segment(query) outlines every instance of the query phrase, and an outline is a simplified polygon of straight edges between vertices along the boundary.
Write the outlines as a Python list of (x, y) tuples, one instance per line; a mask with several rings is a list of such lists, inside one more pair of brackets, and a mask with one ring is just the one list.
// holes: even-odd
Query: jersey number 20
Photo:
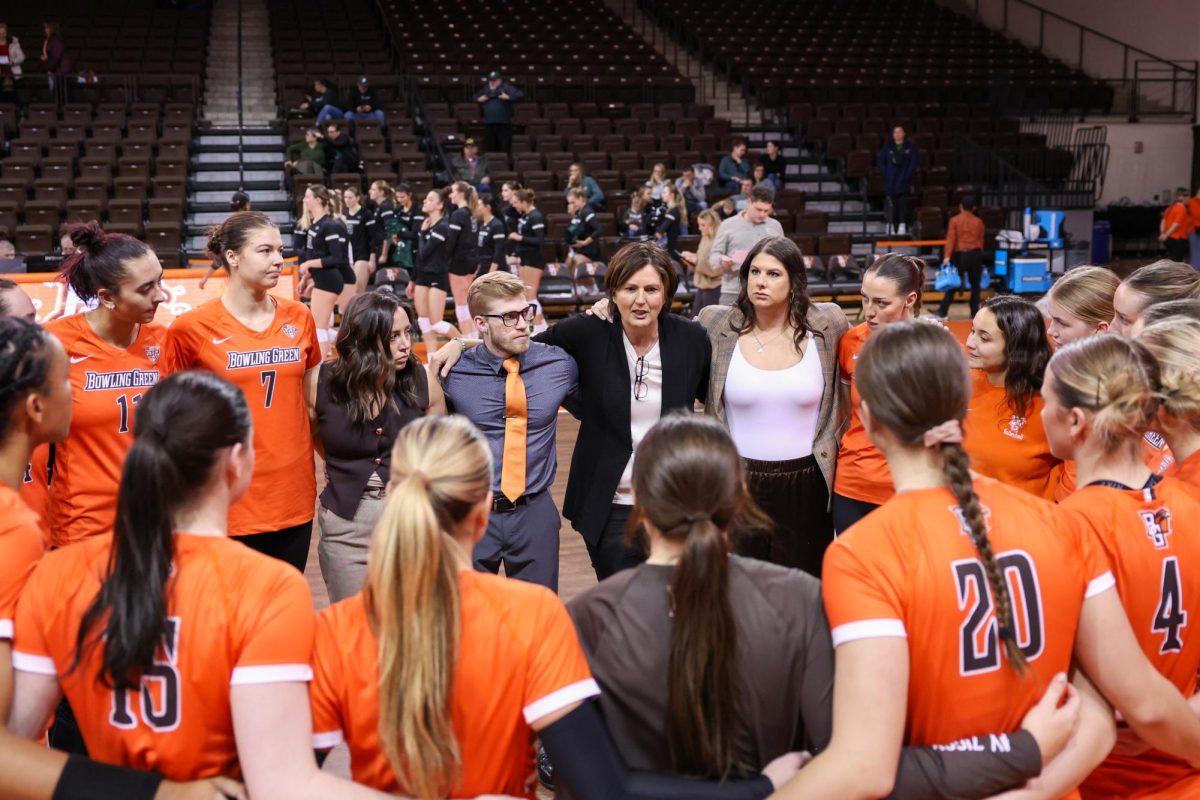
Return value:
[[(960, 627), (960, 669), (963, 676), (993, 671), (1000, 667), (1001, 653), (993, 599), (982, 562), (970, 559), (954, 562), (953, 567), (957, 584), (959, 608), (969, 612)], [(1012, 623), (1018, 646), (1027, 659), (1033, 659), (1041, 653), (1044, 643), (1042, 603), (1036, 569), (1028, 554), (1021, 551), (1010, 551), (996, 555), (998, 565), (1009, 589), (1013, 614)]]
[[(147, 726), (156, 732), (168, 732), (178, 727), (180, 720), (180, 679), (177, 667), (180, 619), (176, 617), (169, 617), (167, 623), (167, 631), (162, 643), (165, 660), (156, 657), (152, 666), (143, 672), (140, 689), (123, 691), (114, 690), (110, 721), (113, 726), (123, 729), (132, 729), (137, 727), (138, 722), (131, 711), (131, 695), (136, 692), (140, 707), (140, 716)], [(152, 688), (158, 690), (157, 699), (152, 692)]]

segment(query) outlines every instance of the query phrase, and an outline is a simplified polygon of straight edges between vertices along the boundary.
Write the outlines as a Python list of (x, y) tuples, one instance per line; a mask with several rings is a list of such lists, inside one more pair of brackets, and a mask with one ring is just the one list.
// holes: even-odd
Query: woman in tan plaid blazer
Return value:
[(838, 450), (837, 358), (839, 339), (849, 326), (841, 307), (831, 303), (814, 304), (808, 299), (805, 267), (799, 248), (785, 237), (769, 237), (756, 244), (741, 264), (741, 290), (735, 305), (705, 307), (698, 318), (709, 334), (712, 355), (706, 412), (726, 422), (745, 462), (750, 493), (776, 524), (771, 536), (738, 543), (738, 553), (804, 570), (819, 577), (824, 550), (833, 537), (829, 500)]

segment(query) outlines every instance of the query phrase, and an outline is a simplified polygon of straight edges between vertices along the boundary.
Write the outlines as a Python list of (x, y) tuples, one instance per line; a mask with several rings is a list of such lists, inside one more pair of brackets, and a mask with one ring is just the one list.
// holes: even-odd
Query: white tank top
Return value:
[(811, 455), (824, 391), (824, 379), (817, 347), (810, 331), (802, 360), (788, 369), (766, 370), (752, 366), (742, 355), (740, 345), (735, 344), (724, 390), (725, 414), (732, 437), (741, 457), (764, 461), (786, 461)]

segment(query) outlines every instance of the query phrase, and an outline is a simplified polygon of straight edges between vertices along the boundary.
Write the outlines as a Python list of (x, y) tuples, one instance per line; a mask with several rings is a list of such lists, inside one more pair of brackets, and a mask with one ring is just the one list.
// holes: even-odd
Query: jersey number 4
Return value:
[(157, 732), (168, 732), (176, 729), (179, 725), (181, 713), (180, 678), (177, 666), (180, 620), (176, 617), (169, 617), (167, 623), (167, 632), (163, 639), (161, 650), (165, 658), (156, 657), (152, 666), (143, 672), (140, 688), (122, 691), (114, 689), (110, 722), (115, 728), (132, 729), (137, 727), (138, 721), (131, 711), (131, 695), (136, 694), (140, 707), (140, 718), (149, 728)]
[(1160, 602), (1153, 621), (1152, 631), (1163, 635), (1163, 640), (1160, 646), (1160, 654), (1179, 652), (1183, 649), (1181, 631), (1187, 624), (1187, 613), (1184, 609), (1179, 565), (1176, 556), (1163, 559)]
[[(968, 612), (960, 628), (960, 669), (963, 676), (994, 671), (1000, 667), (1001, 655), (997, 623), (994, 612), (995, 607), (983, 563), (973, 558), (953, 563), (960, 609)], [(1010, 551), (996, 555), (997, 562), (1009, 590), (1013, 613), (1014, 633), (1018, 646), (1026, 658), (1031, 660), (1041, 654), (1044, 644), (1044, 632), (1042, 602), (1036, 569), (1028, 554), (1021, 551)]]

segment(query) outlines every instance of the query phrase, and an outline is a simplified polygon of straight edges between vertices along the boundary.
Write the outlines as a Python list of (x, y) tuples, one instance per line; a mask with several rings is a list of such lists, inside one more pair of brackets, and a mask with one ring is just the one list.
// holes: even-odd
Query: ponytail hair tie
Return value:
[(711, 522), (712, 520), (711, 515), (706, 512), (697, 512), (690, 514), (685, 518), (687, 523), (694, 525), (703, 522)]
[(963, 440), (963, 434), (961, 423), (957, 420), (949, 420), (931, 428), (924, 433), (923, 442), (926, 448), (938, 447), (944, 444), (961, 444)]
[(1010, 624), (999, 626), (998, 630), (999, 638), (1003, 641), (1015, 641), (1015, 632), (1013, 626)]

